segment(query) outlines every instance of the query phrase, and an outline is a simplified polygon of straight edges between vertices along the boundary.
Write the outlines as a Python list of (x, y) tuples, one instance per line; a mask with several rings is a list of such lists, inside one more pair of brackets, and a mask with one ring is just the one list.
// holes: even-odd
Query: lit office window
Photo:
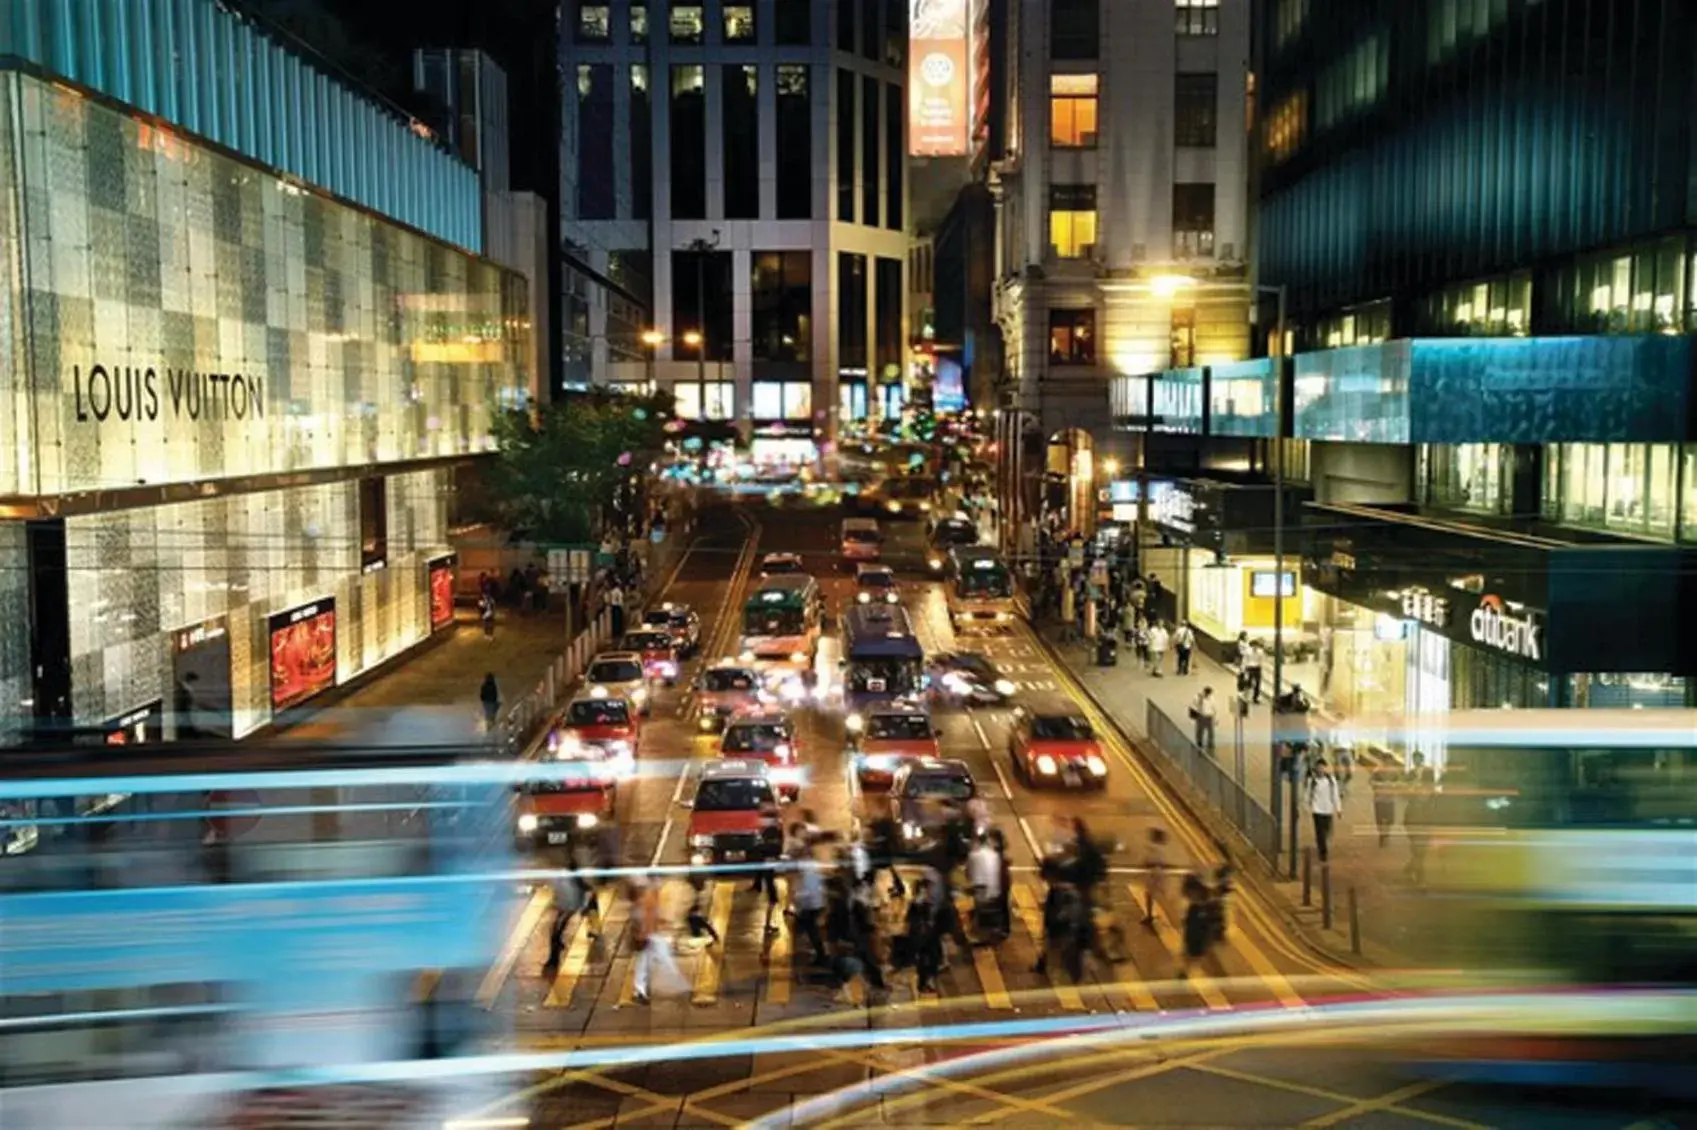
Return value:
[(583, 4), (579, 6), (576, 36), (578, 42), (591, 43), (609, 42), (611, 33), (611, 7), (606, 4)]
[(811, 383), (798, 381), (755, 381), (752, 386), (752, 398), (751, 419), (768, 421), (806, 421), (812, 419)]
[(1673, 537), (1677, 506), (1677, 450), (1671, 444), (1556, 444), (1545, 448), (1545, 515), (1556, 521), (1662, 538)]
[(714, 381), (703, 382), (685, 381), (674, 385), (675, 409), (677, 417), (688, 420), (729, 420), (734, 418), (734, 383)]
[(1266, 124), (1265, 145), (1267, 154), (1276, 161), (1282, 161), (1296, 152), (1303, 144), (1307, 127), (1307, 93), (1299, 90), (1277, 105), (1269, 114)]
[(1086, 259), (1094, 256), (1097, 229), (1096, 190), (1095, 185), (1050, 185), (1050, 242), (1054, 257), (1062, 259)]
[(756, 40), (755, 9), (753, 5), (745, 4), (729, 4), (723, 8), (723, 41), (728, 44), (753, 44)]
[(1052, 364), (1077, 365), (1093, 365), (1096, 359), (1095, 340), (1095, 311), (1091, 309), (1052, 309), (1049, 316), (1050, 328), (1050, 360)]
[(1176, 34), (1183, 36), (1218, 36), (1219, 0), (1175, 0)]
[(1419, 450), (1421, 501), (1432, 506), (1488, 514), (1507, 514), (1511, 511), (1512, 497), (1508, 467), (1513, 451), (1512, 446), (1490, 443), (1445, 445), (1423, 445)]
[(1060, 148), (1096, 148), (1098, 140), (1098, 102), (1099, 76), (1095, 74), (1056, 74), (1051, 76), (1050, 110), (1051, 114), (1051, 145)]
[(705, 28), (705, 21), (702, 5), (675, 5), (671, 8), (669, 25), (671, 42), (675, 44), (690, 45), (703, 43)]
[(647, 43), (649, 27), (647, 5), (638, 3), (630, 5), (629, 14), (629, 38), (631, 43), (636, 44)]
[(1281, 48), (1301, 35), (1309, 14), (1310, 0), (1278, 0), (1275, 21), (1275, 45)]

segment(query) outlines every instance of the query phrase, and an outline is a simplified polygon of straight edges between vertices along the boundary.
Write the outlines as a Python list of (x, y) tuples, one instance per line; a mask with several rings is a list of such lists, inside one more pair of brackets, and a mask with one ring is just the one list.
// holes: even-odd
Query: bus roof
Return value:
[(842, 616), (846, 654), (852, 658), (923, 658), (923, 650), (916, 637), (906, 610), (898, 606), (886, 605), (851, 605), (845, 611)]
[(755, 592), (784, 591), (799, 594), (803, 593), (810, 587), (816, 585), (815, 579), (807, 574), (780, 574), (763, 579)]
[(955, 546), (949, 551), (960, 569), (965, 570), (976, 568), (1007, 568), (1007, 564), (1000, 550), (990, 546), (975, 545), (971, 546)]
[(811, 576), (791, 574), (772, 577), (762, 582), (759, 587), (749, 594), (744, 606), (751, 611), (762, 607), (783, 608), (799, 608), (803, 607), (816, 583)]

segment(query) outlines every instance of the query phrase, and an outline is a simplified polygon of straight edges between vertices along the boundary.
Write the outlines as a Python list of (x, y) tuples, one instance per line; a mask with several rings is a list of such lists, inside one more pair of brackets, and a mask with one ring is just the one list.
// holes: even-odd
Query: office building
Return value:
[[(1248, 352), (1246, 91), (1250, 0), (1028, 0), (1005, 5), (1005, 33), (991, 19), (986, 40), (996, 46), (988, 72), (1004, 107), (1003, 133), (988, 181), (996, 198), (997, 256), (994, 307), (1004, 346), (1000, 425), (1003, 504), (1015, 530), (1044, 510), (1060, 510), (1067, 525), (1089, 533), (1096, 512), (1089, 482), (1094, 435), (1108, 414), (1111, 378), (1245, 357)], [(1178, 273), (1199, 284), (1178, 292), (1159, 281)], [(1059, 494), (1039, 489), (1050, 463)], [(1083, 482), (1073, 498), (1060, 484)]]
[(483, 258), (478, 176), (413, 122), (333, 79), (212, 0), (139, 5), (11, 5), (0, 31), (0, 248), (0, 371), (0, 617), (0, 741), (66, 729), (120, 744), (198, 733), (239, 737), (419, 644), (453, 620), (447, 518), (454, 466), (489, 450), (491, 412), (523, 403), (528, 352), (524, 280)]
[(616, 309), (588, 306), (580, 323), (565, 328), (586, 340), (593, 379), (629, 388), (657, 384), (674, 392), (681, 416), (694, 421), (732, 423), (752, 438), (756, 460), (803, 461), (834, 436), (839, 421), (863, 418), (879, 404), (885, 384), (899, 387), (907, 363), (906, 0), (763, 0), (753, 1), (569, 3), (562, 25), (561, 61), (568, 88), (563, 117), (562, 208), (565, 241), (591, 270), (653, 299), (651, 325), (633, 324)]
[[(1166, 371), (1119, 383), (1115, 412), (1132, 427), (1201, 437), (1204, 465), (1267, 468), (1268, 449), (1282, 422), (1292, 491), (1311, 500), (1289, 510), (1306, 527), (1283, 580), (1274, 582), (1266, 537), (1271, 499), (1234, 520), (1187, 482), (1144, 482), (1145, 505), (1174, 547), (1204, 545), (1175, 571), (1178, 606), (1213, 638), (1270, 633), (1273, 585), (1287, 588), (1285, 635), (1315, 666), (1311, 684), (1338, 712), (1359, 717), (1435, 714), (1468, 707), (1653, 706), (1692, 702), (1692, 547), (1697, 540), (1697, 435), (1693, 435), (1693, 152), (1688, 129), (1697, 105), (1682, 63), (1697, 44), (1697, 13), (1679, 0), (1473, 3), (1454, 0), (1281, 0), (1264, 6), (1257, 34), (1258, 282), (1287, 294), (1289, 359)], [(1237, 560), (1233, 540), (1261, 556)]]

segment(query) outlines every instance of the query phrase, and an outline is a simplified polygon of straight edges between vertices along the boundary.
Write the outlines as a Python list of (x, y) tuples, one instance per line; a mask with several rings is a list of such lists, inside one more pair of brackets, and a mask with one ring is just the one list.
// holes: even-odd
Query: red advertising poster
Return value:
[(337, 680), (335, 599), (328, 597), (269, 617), (269, 630), (272, 702), (274, 710), (283, 710), (298, 704), (333, 686)]
[(455, 613), (454, 594), (457, 565), (457, 557), (451, 555), (429, 562), (427, 573), (430, 605), (430, 625), (432, 632), (453, 623)]
[(968, 66), (968, 0), (910, 0), (909, 101), (909, 153), (913, 156), (961, 156), (968, 152), (970, 93), (970, 72)]

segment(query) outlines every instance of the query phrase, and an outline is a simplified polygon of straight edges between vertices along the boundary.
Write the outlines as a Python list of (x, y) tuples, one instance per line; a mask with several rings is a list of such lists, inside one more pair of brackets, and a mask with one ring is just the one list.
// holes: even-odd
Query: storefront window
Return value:
[[(1198, 631), (1220, 641), (1234, 640), (1241, 631), (1270, 645), (1275, 622), (1275, 576), (1273, 557), (1237, 558), (1219, 564), (1207, 550), (1190, 550), (1186, 599), (1189, 620)], [(1299, 572), (1293, 560), (1287, 559), (1285, 568), (1284, 635), (1292, 662), (1288, 667), (1286, 677), (1313, 687), (1315, 676), (1304, 676), (1295, 657), (1312, 655), (1316, 640), (1310, 628), (1318, 619), (1318, 597), (1300, 584)]]
[(1389, 340), (1391, 335), (1391, 302), (1386, 300), (1348, 309), (1321, 320), (1315, 338), (1315, 345), (1326, 348), (1334, 348), (1363, 344), (1375, 344)]
[(790, 382), (756, 381), (752, 387), (752, 418), (762, 420), (790, 420), (805, 421), (811, 419), (811, 384), (807, 382)]
[(1683, 237), (1674, 237), (1653, 243), (1617, 249), (1577, 260), (1553, 274), (1549, 301), (1541, 301), (1551, 331), (1575, 331), (1593, 333), (1678, 333), (1683, 315), (1689, 327), (1691, 302), (1688, 290), (1688, 264)]
[(1442, 336), (1525, 336), (1528, 332), (1531, 303), (1531, 277), (1529, 273), (1518, 273), (1449, 287), (1436, 295), (1427, 305), (1425, 320), (1430, 333)]
[(1601, 528), (1659, 538), (1673, 538), (1677, 514), (1678, 472), (1675, 445), (1625, 444), (1566, 444), (1549, 446), (1546, 452), (1544, 515), (1557, 522)]
[(734, 417), (734, 382), (680, 382), (673, 389), (676, 401), (676, 412), (679, 418), (689, 420), (728, 420)]
[(1678, 676), (1655, 673), (1637, 674), (1578, 674), (1570, 677), (1572, 706), (1582, 708), (1640, 708), (1644, 709), (1681, 708), (1688, 705), (1689, 681)]
[(1419, 450), (1421, 502), (1435, 507), (1456, 509), (1488, 514), (1502, 514), (1510, 511), (1509, 478), (1504, 469), (1513, 449), (1506, 444), (1460, 444), (1456, 445), (1422, 445)]

